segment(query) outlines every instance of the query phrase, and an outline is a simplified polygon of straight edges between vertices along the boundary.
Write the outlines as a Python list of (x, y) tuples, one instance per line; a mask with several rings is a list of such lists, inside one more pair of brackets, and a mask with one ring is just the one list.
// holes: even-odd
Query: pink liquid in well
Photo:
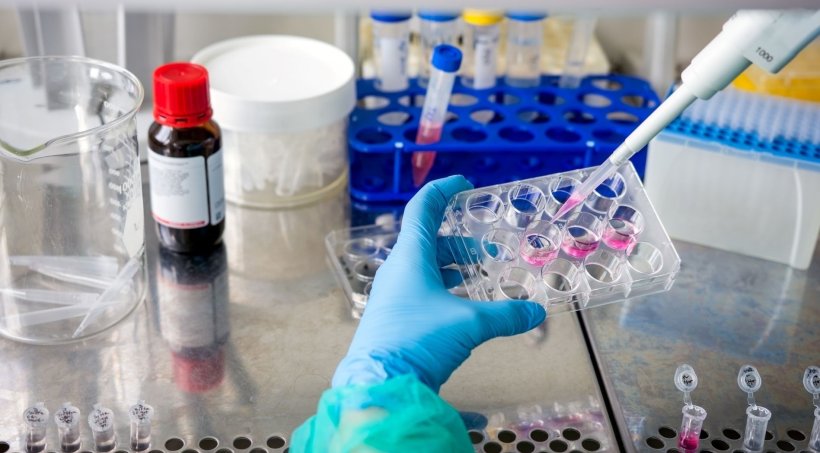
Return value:
[(548, 239), (539, 235), (531, 235), (524, 238), (521, 247), (521, 256), (523, 260), (532, 265), (538, 266), (542, 266), (554, 260), (557, 256), (559, 250), (558, 245), (552, 242)]
[(595, 251), (599, 246), (601, 240), (600, 236), (591, 231), (578, 227), (570, 227), (565, 235), (562, 247), (565, 253), (575, 258), (584, 258)]
[(692, 452), (697, 451), (699, 444), (699, 433), (681, 433), (678, 442), (678, 447), (688, 453)]
[(604, 243), (611, 248), (617, 250), (627, 250), (637, 239), (638, 229), (633, 223), (619, 220), (613, 220), (607, 228), (604, 234), (603, 239)]
[[(435, 161), (436, 154), (435, 151), (418, 151), (413, 153), (411, 160), (412, 164), (413, 180), (416, 187), (420, 187), (425, 181)], [(439, 142), (442, 133), (443, 125), (438, 125), (422, 120), (416, 136), (416, 144), (423, 145), (433, 144)]]

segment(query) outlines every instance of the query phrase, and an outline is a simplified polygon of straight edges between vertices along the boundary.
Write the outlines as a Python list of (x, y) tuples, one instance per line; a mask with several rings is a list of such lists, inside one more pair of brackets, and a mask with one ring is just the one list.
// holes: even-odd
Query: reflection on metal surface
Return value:
[(322, 240), (329, 231), (346, 226), (349, 200), (346, 191), (340, 190), (326, 198), (315, 203), (288, 209), (264, 210), (243, 208), (231, 204), (227, 204), (225, 240), (227, 246), (231, 272), (250, 279), (281, 281), (308, 276), (315, 273), (322, 264), (317, 258), (323, 256)]
[[(241, 453), (233, 443), (247, 438), (246, 447), (276, 453), (287, 451), (291, 431), (315, 412), (318, 400), (347, 349), (357, 323), (350, 317), (350, 307), (325, 262), (324, 235), (347, 224), (345, 193), (313, 205), (278, 211), (259, 211), (229, 207), (225, 246), (209, 257), (171, 256), (160, 250), (149, 227), (146, 248), (150, 292), (145, 303), (116, 327), (93, 339), (60, 346), (38, 347), (0, 339), (0, 453), (19, 453), (25, 448), (22, 412), (36, 401), (44, 401), (53, 412), (65, 401), (72, 401), (83, 415), (80, 452), (89, 451), (94, 444), (85, 418), (96, 401), (115, 411), (117, 451), (129, 448), (128, 408), (140, 399), (154, 407), (149, 453), (182, 452)], [(489, 414), (499, 413), (500, 408), (525, 407), (520, 418), (531, 422), (557, 401), (600, 401), (600, 393), (576, 316), (553, 322), (542, 341), (534, 342), (523, 336), (497, 339), (482, 345), (442, 388), (442, 396), (454, 406), (470, 414), (477, 430), (502, 428), (487, 423)], [(57, 429), (48, 429), (46, 451), (59, 450)], [(614, 446), (610, 423), (604, 419), (604, 434), (595, 441)], [(519, 427), (518, 409), (512, 409), (504, 420)], [(500, 372), (499, 362), (515, 364), (515, 372)], [(210, 366), (182, 368), (179, 363), (189, 364), (195, 359)]]
[(592, 398), (587, 401), (575, 401), (565, 404), (553, 404), (547, 407), (537, 404), (517, 407), (515, 411), (495, 412), (481, 423), (471, 423), (469, 418), (464, 417), (475, 452), (499, 452), (506, 451), (529, 452), (550, 450), (555, 452), (574, 451), (616, 451), (617, 447), (608, 435), (606, 416), (599, 402)]
[[(667, 374), (681, 362), (689, 363), (707, 380), (698, 387), (698, 401), (709, 414), (703, 429), (709, 440), (700, 442), (701, 448), (718, 450), (743, 447), (740, 433), (737, 439), (719, 435), (725, 430), (743, 433), (747, 395), (737, 391), (737, 369), (747, 363), (754, 363), (767, 384), (760, 396), (772, 410), (769, 439), (765, 441), (764, 451), (789, 451), (788, 443), (798, 451), (807, 447), (807, 441), (789, 438), (788, 431), (809, 432), (812, 420), (806, 415), (804, 391), (799, 379), (805, 367), (816, 361), (820, 343), (820, 332), (816, 327), (820, 320), (820, 253), (816, 252), (813, 264), (807, 271), (798, 271), (783, 265), (682, 242), (676, 242), (682, 257), (682, 268), (674, 288), (670, 292), (588, 312), (584, 316), (623, 437), (632, 440), (629, 451), (654, 451), (658, 448), (676, 448), (675, 438), (665, 438), (658, 430), (677, 426), (680, 420), (680, 399), (670, 397), (674, 389)], [(634, 420), (643, 420), (643, 428), (637, 425)]]
[(225, 367), (225, 349), (230, 330), (228, 306), (229, 302), (228, 271), (225, 246), (220, 244), (210, 255), (199, 256), (178, 254), (163, 248), (159, 252), (159, 265), (157, 279), (157, 303), (162, 335), (171, 350), (173, 359), (174, 379), (178, 388), (189, 393), (203, 393), (222, 384)]

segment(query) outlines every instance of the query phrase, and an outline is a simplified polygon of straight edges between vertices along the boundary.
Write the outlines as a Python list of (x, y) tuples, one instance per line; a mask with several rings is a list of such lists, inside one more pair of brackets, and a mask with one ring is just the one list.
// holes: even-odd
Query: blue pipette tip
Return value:
[(462, 60), (462, 52), (457, 48), (451, 45), (441, 44), (434, 48), (432, 59), (432, 65), (439, 70), (450, 73), (456, 72), (459, 70)]

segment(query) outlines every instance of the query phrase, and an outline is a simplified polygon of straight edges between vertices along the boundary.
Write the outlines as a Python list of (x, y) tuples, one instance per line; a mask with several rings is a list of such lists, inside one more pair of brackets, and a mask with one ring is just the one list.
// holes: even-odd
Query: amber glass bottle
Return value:
[(160, 244), (171, 250), (184, 253), (200, 253), (210, 250), (220, 243), (224, 228), (225, 207), (220, 127), (213, 121), (208, 91), (208, 76), (205, 67), (189, 63), (171, 63), (158, 67), (154, 73), (154, 122), (149, 129), (149, 168), (152, 211)]

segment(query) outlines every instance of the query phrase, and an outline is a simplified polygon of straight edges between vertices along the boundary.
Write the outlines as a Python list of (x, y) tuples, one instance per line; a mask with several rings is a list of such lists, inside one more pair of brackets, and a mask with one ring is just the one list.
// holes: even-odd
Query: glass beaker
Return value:
[(59, 343), (85, 338), (100, 332), (120, 321), (143, 300), (145, 291), (144, 236), (144, 216), (135, 116), (143, 100), (143, 87), (134, 75), (115, 65), (80, 57), (33, 57), (0, 61), (0, 334), (28, 343)]

